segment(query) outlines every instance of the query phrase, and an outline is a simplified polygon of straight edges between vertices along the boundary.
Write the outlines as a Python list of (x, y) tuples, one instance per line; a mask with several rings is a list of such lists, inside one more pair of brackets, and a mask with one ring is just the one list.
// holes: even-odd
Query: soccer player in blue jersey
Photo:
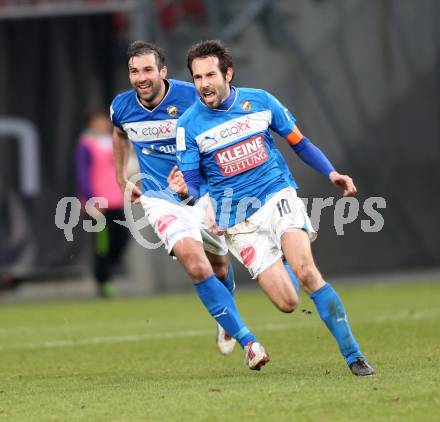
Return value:
[[(194, 101), (197, 95), (193, 84), (165, 78), (167, 74), (164, 53), (158, 46), (137, 40), (128, 47), (128, 63), (129, 79), (133, 89), (116, 96), (111, 105), (111, 117), (114, 125), (113, 140), (117, 182), (123, 192), (129, 191), (132, 202), (141, 202), (149, 221), (158, 237), (164, 242), (168, 252), (177, 258), (194, 282), (195, 289), (201, 301), (216, 321), (224, 335), (222, 344), (218, 344), (222, 353), (230, 353), (236, 339), (245, 350), (245, 360), (250, 369), (259, 370), (270, 358), (242, 321), (233, 299), (234, 282), (232, 268), (227, 259), (227, 248), (223, 238), (208, 233), (203, 226), (204, 216), (209, 199), (203, 197), (194, 208), (180, 204), (180, 198), (173, 192), (168, 189), (167, 176), (176, 164), (175, 145), (177, 119)], [(143, 175), (141, 190), (127, 179), (127, 164), (130, 140), (132, 142), (139, 161), (140, 170)], [(227, 341), (227, 332), (233, 337), (232, 341)]]
[(310, 243), (316, 236), (302, 202), (296, 195), (296, 191), (287, 180), (277, 159), (277, 155), (270, 129), (283, 136), (302, 160), (329, 179), (334, 184), (342, 188), (344, 196), (353, 196), (356, 192), (356, 187), (349, 176), (338, 173), (323, 153), (301, 133), (292, 114), (274, 97), (264, 90), (245, 88), (236, 88), (230, 85), (234, 74), (232, 58), (229, 52), (220, 41), (205, 41), (193, 46), (188, 53), (188, 66), (200, 98), (179, 120), (176, 141), (178, 160), (181, 172), (175, 172), (173, 186), (181, 196), (188, 196), (195, 200), (200, 196), (200, 179), (202, 175), (207, 179), (209, 192), (216, 205), (216, 224), (224, 231), (229, 249), (247, 268), (273, 302), (281, 309), (287, 312), (294, 310), (298, 303), (298, 297), (279, 258), (284, 254), (302, 287), (311, 297), (321, 318), (335, 338), (344, 357), (353, 374), (359, 376), (373, 375), (375, 371), (366, 360), (353, 336), (343, 304), (333, 287), (324, 281), (314, 262)]

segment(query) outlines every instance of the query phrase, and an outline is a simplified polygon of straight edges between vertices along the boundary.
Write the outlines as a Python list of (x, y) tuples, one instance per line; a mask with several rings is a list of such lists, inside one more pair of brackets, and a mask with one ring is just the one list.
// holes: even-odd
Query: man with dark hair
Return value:
[[(217, 57), (219, 61), (219, 69), (224, 78), (225, 77), (229, 69), (233, 69), (233, 61), (232, 56), (229, 50), (225, 48), (220, 40), (212, 40), (214, 41), (201, 42), (195, 45), (188, 51), (187, 58), (187, 67), (192, 77), (193, 75), (192, 63), (194, 59), (198, 58)], [(233, 80), (233, 72), (231, 76), (231, 81)]]
[(158, 69), (162, 69), (165, 65), (165, 53), (163, 49), (158, 45), (139, 40), (132, 42), (129, 46), (127, 50), (127, 63), (134, 57), (138, 57), (147, 54), (152, 54), (155, 58)]
[(245, 266), (277, 307), (286, 312), (292, 312), (298, 304), (298, 297), (279, 258), (284, 254), (302, 287), (311, 297), (321, 318), (335, 338), (342, 354), (354, 375), (363, 376), (373, 375), (376, 371), (366, 361), (352, 333), (343, 304), (333, 287), (324, 281), (313, 260), (310, 243), (316, 236), (301, 200), (297, 197), (295, 188), (287, 181), (279, 164), (273, 138), (270, 133), (269, 128), (283, 136), (302, 160), (329, 179), (334, 184), (342, 188), (345, 196), (356, 195), (356, 187), (349, 176), (338, 173), (323, 153), (300, 132), (292, 115), (275, 97), (263, 90), (246, 88), (236, 88), (230, 85), (234, 72), (230, 53), (219, 40), (198, 42), (188, 52), (188, 65), (201, 100), (194, 103), (179, 120), (176, 141), (179, 166), (183, 173), (174, 172), (173, 186), (180, 195), (197, 199), (200, 195), (200, 175), (207, 179), (211, 198), (216, 204), (216, 222), (220, 230), (224, 230), (229, 249)]
[[(227, 259), (227, 248), (223, 237), (212, 235), (204, 227), (203, 220), (209, 199), (205, 196), (192, 208), (182, 205), (178, 196), (168, 189), (167, 176), (177, 163), (175, 154), (176, 130), (177, 118), (196, 100), (196, 92), (193, 84), (166, 78), (167, 70), (163, 50), (153, 44), (137, 41), (128, 48), (128, 65), (129, 79), (133, 89), (120, 94), (112, 101), (111, 116), (114, 125), (113, 138), (117, 181), (122, 191), (130, 191), (130, 199), (134, 202), (141, 202), (149, 221), (160, 240), (164, 242), (168, 252), (176, 257), (194, 282), (195, 289), (200, 299), (208, 311), (218, 323), (219, 334), (217, 340), (221, 353), (231, 353), (236, 339), (245, 350), (246, 363), (250, 369), (258, 370), (270, 359), (264, 349), (244, 324), (241, 319), (233, 299), (234, 283), (232, 268)], [(141, 190), (128, 180), (126, 169), (130, 141), (132, 142), (139, 161), (140, 170), (143, 174)]]

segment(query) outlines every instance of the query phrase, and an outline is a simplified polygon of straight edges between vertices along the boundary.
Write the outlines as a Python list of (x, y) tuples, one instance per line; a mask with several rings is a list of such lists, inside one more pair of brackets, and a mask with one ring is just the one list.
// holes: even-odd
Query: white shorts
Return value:
[(254, 279), (262, 272), (276, 262), (283, 254), (281, 247), (281, 238), (284, 233), (294, 229), (302, 229), (308, 232), (311, 241), (315, 240), (317, 233), (313, 228), (302, 201), (297, 196), (295, 189), (288, 187), (278, 192), (248, 219), (226, 230), (225, 238), (230, 251), (248, 270)]
[(170, 254), (176, 242), (186, 237), (190, 237), (202, 243), (205, 250), (216, 255), (227, 255), (228, 249), (224, 237), (214, 235), (208, 232), (205, 220), (206, 210), (210, 200), (208, 195), (201, 197), (197, 204), (193, 206), (180, 205), (177, 203), (158, 198), (141, 197), (141, 202), (146, 214), (148, 221), (152, 226), (156, 234), (164, 244), (167, 251)]

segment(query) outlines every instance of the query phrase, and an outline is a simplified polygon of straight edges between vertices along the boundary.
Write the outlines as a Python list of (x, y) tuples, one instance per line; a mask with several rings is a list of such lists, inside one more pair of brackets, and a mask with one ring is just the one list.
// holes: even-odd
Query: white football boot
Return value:
[(216, 343), (220, 351), (223, 355), (227, 355), (231, 353), (235, 347), (236, 341), (234, 338), (229, 336), (223, 328), (222, 326), (217, 323)]
[(260, 343), (256, 342), (250, 342), (244, 347), (245, 355), (245, 364), (252, 370), (260, 370), (266, 363), (270, 361), (270, 357), (265, 351), (264, 347)]

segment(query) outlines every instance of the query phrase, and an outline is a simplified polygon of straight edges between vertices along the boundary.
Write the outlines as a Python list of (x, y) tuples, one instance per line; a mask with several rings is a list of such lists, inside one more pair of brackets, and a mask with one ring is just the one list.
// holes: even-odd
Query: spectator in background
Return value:
[(92, 197), (105, 197), (108, 202), (108, 209), (98, 209), (106, 217), (106, 225), (103, 231), (95, 233), (93, 271), (99, 294), (103, 297), (112, 297), (116, 293), (111, 283), (114, 265), (118, 263), (129, 238), (129, 232), (126, 227), (117, 224), (113, 220), (124, 220), (124, 203), (123, 196), (115, 178), (115, 172), (112, 141), (112, 124), (107, 114), (103, 111), (95, 111), (88, 116), (86, 127), (79, 137), (75, 155), (77, 182), (80, 196), (83, 203)]

